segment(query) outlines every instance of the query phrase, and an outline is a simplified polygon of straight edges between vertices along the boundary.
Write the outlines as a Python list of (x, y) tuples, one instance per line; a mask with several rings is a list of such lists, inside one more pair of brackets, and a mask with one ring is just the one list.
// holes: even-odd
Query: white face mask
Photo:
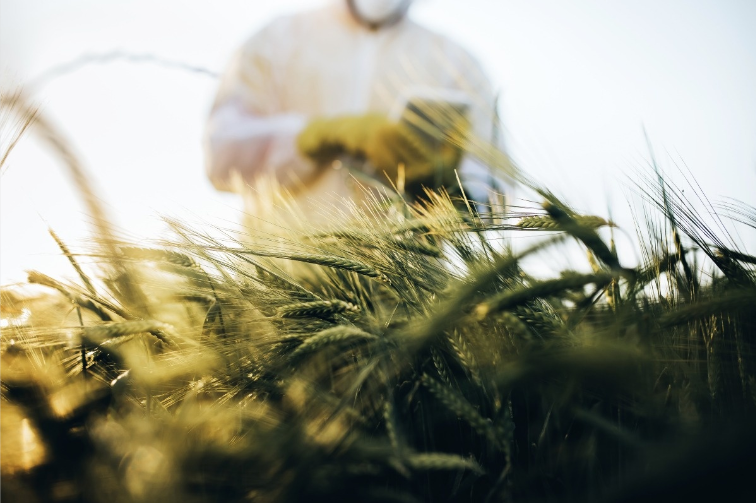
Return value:
[(409, 6), (410, 0), (350, 0), (352, 7), (359, 18), (366, 23), (373, 25), (382, 25), (387, 22), (395, 20), (402, 16)]

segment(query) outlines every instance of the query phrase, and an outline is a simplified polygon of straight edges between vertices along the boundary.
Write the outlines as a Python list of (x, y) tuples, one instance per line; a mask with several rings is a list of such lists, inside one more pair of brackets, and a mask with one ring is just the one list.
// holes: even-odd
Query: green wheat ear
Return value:
[(343, 326), (338, 326), (321, 331), (306, 340), (291, 353), (291, 358), (294, 360), (301, 358), (306, 355), (314, 353), (325, 347), (332, 345), (348, 342), (355, 342), (376, 340), (377, 336), (366, 332), (355, 327)]
[(319, 301), (303, 302), (282, 306), (278, 308), (278, 314), (282, 317), (293, 318), (331, 316), (335, 314), (348, 313), (358, 313), (361, 309), (352, 303), (339, 300), (331, 300), (329, 301)]
[(461, 470), (468, 470), (482, 476), (485, 472), (479, 464), (475, 460), (462, 457), (458, 455), (441, 453), (422, 453), (420, 454), (413, 454), (406, 457), (404, 461), (412, 470), (419, 471), (444, 470), (444, 471)]

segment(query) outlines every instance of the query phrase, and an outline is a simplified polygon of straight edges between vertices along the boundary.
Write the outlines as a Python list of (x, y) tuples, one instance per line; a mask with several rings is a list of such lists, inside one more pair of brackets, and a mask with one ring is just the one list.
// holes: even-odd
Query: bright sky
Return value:
[[(756, 205), (756, 3), (752, 0), (485, 0), (417, 0), (411, 14), (417, 21), (451, 36), (478, 56), (501, 92), (501, 115), (505, 125), (509, 152), (522, 168), (583, 211), (605, 215), (611, 207), (612, 217), (633, 234), (626, 198), (632, 175), (647, 164), (648, 151), (643, 134), (644, 126), (659, 158), (672, 179), (682, 181), (675, 165), (686, 166), (711, 199), (735, 198)], [(157, 215), (166, 214), (229, 226), (237, 221), (241, 203), (233, 196), (216, 193), (204, 175), (200, 137), (217, 82), (209, 76), (149, 64), (118, 61), (89, 66), (38, 84), (33, 93), (45, 112), (61, 126), (82, 155), (118, 225), (128, 236), (156, 237), (166, 228)], [(154, 56), (220, 72), (234, 48), (276, 15), (323, 3), (317, 0), (215, 0), (0, 0), (0, 69), (3, 88), (30, 82), (50, 69), (86, 54), (124, 53)], [(38, 269), (52, 275), (72, 275), (46, 230), (49, 225), (73, 247), (81, 249), (88, 232), (86, 212), (58, 162), (29, 135), (11, 156), (0, 180), (0, 284), (23, 280), (25, 269)], [(755, 236), (742, 234), (748, 248), (756, 249)]]

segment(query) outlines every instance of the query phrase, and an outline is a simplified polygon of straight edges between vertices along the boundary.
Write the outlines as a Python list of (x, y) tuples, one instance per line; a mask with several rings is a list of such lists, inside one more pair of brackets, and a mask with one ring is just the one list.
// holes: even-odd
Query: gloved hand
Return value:
[(440, 185), (448, 186), (456, 185), (454, 170), (459, 163), (461, 156), (461, 149), (447, 141), (439, 140), (433, 145), (424, 140), (406, 124), (394, 122), (379, 114), (368, 114), (359, 116), (345, 116), (313, 120), (303, 131), (298, 138), (298, 148), (303, 155), (318, 162), (327, 162), (344, 153), (367, 159), (379, 173), (384, 172), (393, 180), (397, 179), (400, 164), (404, 165), (405, 187), (418, 189), (422, 185), (434, 187)]

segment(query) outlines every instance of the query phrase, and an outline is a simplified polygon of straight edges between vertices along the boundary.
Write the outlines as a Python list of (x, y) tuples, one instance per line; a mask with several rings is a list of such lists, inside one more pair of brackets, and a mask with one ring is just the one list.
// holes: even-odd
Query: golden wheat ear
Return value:
[(8, 158), (18, 143), (33, 123), (37, 117), (38, 111), (36, 107), (28, 106), (24, 104), (25, 98), (20, 89), (10, 91), (8, 90), (0, 90), (0, 173), (2, 173)]

